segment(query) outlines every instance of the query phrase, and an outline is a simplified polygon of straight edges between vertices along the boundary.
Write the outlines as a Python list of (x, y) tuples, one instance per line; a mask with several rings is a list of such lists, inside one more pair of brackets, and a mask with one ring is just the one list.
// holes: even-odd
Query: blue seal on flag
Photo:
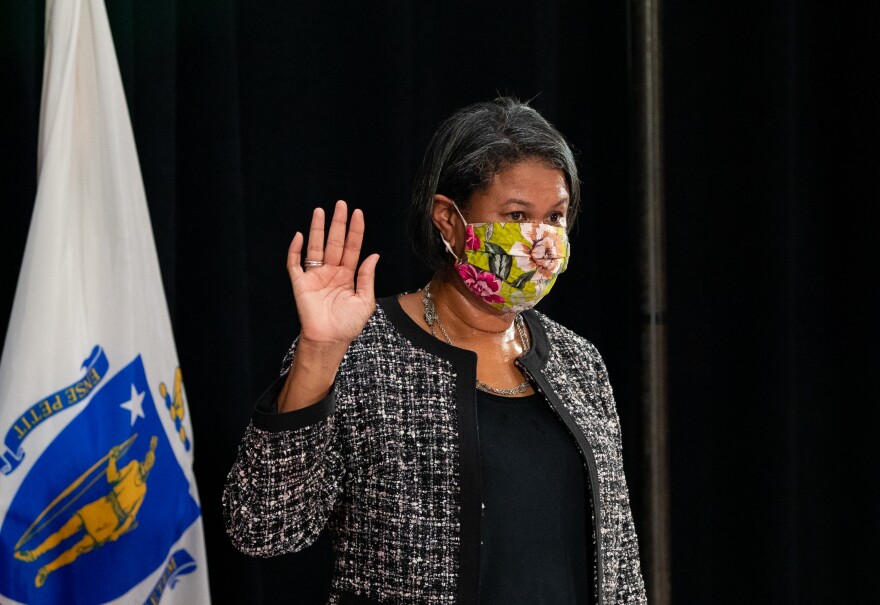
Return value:
[[(137, 357), (99, 387), (78, 416), (62, 429), (38, 458), (13, 498), (0, 531), (0, 593), (17, 601), (36, 605), (66, 602), (83, 604), (104, 603), (124, 595), (160, 568), (167, 569), (169, 553), (183, 534), (200, 516), (199, 506), (190, 494), (190, 485), (172, 450), (151, 395), (141, 356)], [(187, 562), (189, 572), (196, 563), (190, 558)]]

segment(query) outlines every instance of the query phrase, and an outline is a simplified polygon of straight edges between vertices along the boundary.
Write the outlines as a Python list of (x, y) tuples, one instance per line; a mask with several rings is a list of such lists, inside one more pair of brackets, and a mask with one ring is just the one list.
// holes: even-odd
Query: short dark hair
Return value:
[(580, 202), (580, 184), (573, 152), (563, 136), (533, 108), (515, 98), (499, 97), (493, 101), (473, 104), (457, 111), (441, 123), (429, 144), (416, 176), (409, 214), (409, 229), (411, 244), (417, 255), (434, 271), (444, 264), (444, 250), (439, 233), (432, 221), (433, 196), (440, 194), (452, 198), (463, 210), (469, 205), (473, 192), (487, 188), (495, 175), (522, 161), (536, 159), (563, 172), (570, 198), (567, 217), (569, 228), (574, 224)]

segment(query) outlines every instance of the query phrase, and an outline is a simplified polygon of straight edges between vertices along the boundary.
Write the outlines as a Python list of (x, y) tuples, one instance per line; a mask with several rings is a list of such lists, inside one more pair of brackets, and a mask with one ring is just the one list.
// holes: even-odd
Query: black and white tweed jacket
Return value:
[[(479, 603), (481, 484), (475, 393), (476, 355), (433, 338), (406, 315), (395, 298), (384, 299), (343, 359), (331, 395), (310, 407), (287, 413), (273, 413), (278, 386), (260, 399), (228, 478), (223, 498), (226, 529), (235, 546), (249, 555), (272, 556), (301, 549), (311, 544), (326, 525), (330, 532), (336, 559), (329, 604), (393, 603), (398, 604)], [(583, 458), (590, 481), (596, 602), (601, 605), (647, 603), (621, 456), (620, 426), (603, 360), (592, 344), (537, 312), (524, 312), (534, 345), (518, 362), (568, 429)], [(285, 374), (294, 354), (293, 346), (284, 363)]]

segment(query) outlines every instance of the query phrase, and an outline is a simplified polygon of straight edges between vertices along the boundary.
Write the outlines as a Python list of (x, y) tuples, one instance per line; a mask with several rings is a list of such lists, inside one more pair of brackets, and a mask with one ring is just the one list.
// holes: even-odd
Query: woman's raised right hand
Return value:
[[(375, 308), (374, 284), (375, 268), (379, 258), (378, 254), (369, 255), (357, 268), (364, 232), (364, 218), (361, 209), (353, 210), (349, 226), (346, 202), (341, 200), (336, 203), (325, 246), (325, 218), (323, 209), (316, 208), (313, 213), (304, 259), (302, 255), (304, 239), (302, 232), (296, 233), (289, 247), (287, 265), (301, 327), (300, 345), (335, 348), (346, 347), (359, 335)], [(322, 261), (324, 265), (302, 268), (303, 260)]]
[[(324, 240), (325, 219), (323, 209), (314, 210), (304, 259), (303, 254), (304, 236), (297, 231), (289, 247), (287, 265), (301, 326), (301, 332), (294, 358), (278, 400), (278, 412), (287, 412), (306, 407), (323, 399), (329, 392), (342, 359), (351, 342), (360, 334), (375, 308), (374, 285), (375, 268), (379, 258), (377, 254), (370, 255), (357, 268), (364, 232), (364, 219), (361, 210), (355, 210), (347, 228), (347, 205), (341, 199), (336, 205), (325, 245)], [(303, 267), (301, 263), (305, 260), (322, 262), (320, 266)]]

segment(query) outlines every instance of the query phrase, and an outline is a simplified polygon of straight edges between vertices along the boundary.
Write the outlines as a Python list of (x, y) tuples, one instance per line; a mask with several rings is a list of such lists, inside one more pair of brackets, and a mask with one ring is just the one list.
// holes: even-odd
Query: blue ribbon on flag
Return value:
[(97, 344), (81, 365), (84, 373), (82, 378), (46, 397), (34, 404), (16, 420), (7, 432), (4, 442), (7, 450), (0, 455), (0, 472), (8, 476), (21, 464), (25, 454), (22, 448), (23, 441), (45, 420), (84, 401), (107, 374), (109, 363), (103, 349)]

